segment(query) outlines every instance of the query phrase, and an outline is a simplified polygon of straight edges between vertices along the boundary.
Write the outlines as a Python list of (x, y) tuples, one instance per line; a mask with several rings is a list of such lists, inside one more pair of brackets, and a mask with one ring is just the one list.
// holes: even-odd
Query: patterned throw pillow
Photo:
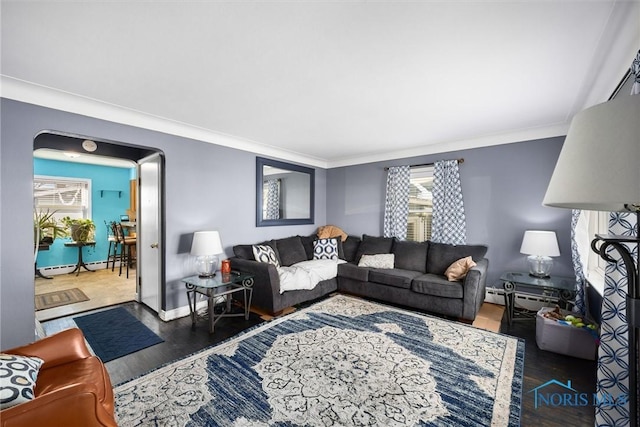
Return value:
[(253, 245), (252, 247), (255, 260), (261, 262), (272, 264), (276, 266), (276, 267), (280, 267), (280, 264), (278, 260), (275, 252), (271, 246), (267, 245)]
[(313, 259), (339, 259), (338, 250), (338, 244), (336, 238), (328, 238), (326, 239), (319, 239), (314, 241), (314, 255)]
[(383, 269), (394, 269), (395, 254), (382, 254), (368, 255), (364, 254), (366, 255), (362, 255), (358, 264), (359, 267), (367, 267)]
[(44, 361), (36, 357), (28, 357), (24, 356), (0, 353), (0, 409), (5, 409), (15, 405), (29, 401), (34, 398), (34, 389), (38, 372)]
[(473, 260), (471, 256), (467, 256), (469, 257), (462, 258), (456, 261), (449, 266), (445, 272), (445, 276), (447, 277), (449, 281), (457, 281), (463, 279), (471, 268), (475, 267), (477, 264)]

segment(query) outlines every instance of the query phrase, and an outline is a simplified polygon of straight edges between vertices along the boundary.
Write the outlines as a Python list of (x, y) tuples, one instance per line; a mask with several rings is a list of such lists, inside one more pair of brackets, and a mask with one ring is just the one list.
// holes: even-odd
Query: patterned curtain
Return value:
[[(628, 325), (626, 317), (626, 299), (628, 287), (626, 269), (622, 260), (614, 249), (610, 248), (607, 254), (618, 261), (607, 263), (605, 274), (605, 285), (601, 313), (602, 318), (601, 327), (596, 391), (599, 396), (607, 395), (614, 396), (628, 395), (629, 385)], [(604, 403), (596, 407), (596, 426), (608, 426), (629, 425), (629, 405), (611, 405)], [(611, 212), (609, 222), (609, 233), (619, 235), (634, 236), (636, 228), (635, 214)], [(627, 246), (635, 260), (638, 255), (638, 245)]]
[[(617, 251), (610, 248), (609, 255), (618, 261), (614, 263), (608, 263), (605, 272), (605, 284), (601, 314), (602, 315), (596, 391), (599, 397), (607, 393), (613, 396), (628, 395), (630, 385), (636, 388), (635, 384), (629, 384), (629, 350), (628, 346), (629, 330), (626, 315), (626, 297), (628, 289), (627, 275), (625, 266)], [(609, 405), (603, 403), (596, 406), (596, 426), (630, 426), (629, 404), (621, 405)], [(637, 229), (637, 218), (635, 214), (611, 212), (609, 222), (609, 233), (618, 235), (635, 236)], [(631, 72), (634, 78), (631, 96), (640, 96), (640, 50), (631, 65)], [(638, 262), (638, 244), (632, 246), (628, 245), (633, 259)]]
[(398, 167), (390, 167), (388, 171), (384, 215), (384, 237), (396, 237), (401, 240), (406, 240), (409, 205), (410, 173), (410, 166), (400, 166)]
[(278, 179), (273, 179), (265, 181), (266, 193), (266, 212), (265, 219), (271, 220), (275, 220), (280, 218), (280, 183)]
[(579, 249), (578, 238), (578, 224), (581, 214), (581, 210), (572, 210), (571, 227), (571, 250), (572, 260), (576, 281), (576, 296), (575, 300), (574, 311), (582, 315), (586, 314), (585, 297), (584, 290), (586, 282), (586, 279), (583, 268), (583, 263)]
[(434, 163), (433, 198), (432, 241), (441, 243), (458, 244), (466, 244), (466, 223), (458, 164), (458, 160), (447, 160)]

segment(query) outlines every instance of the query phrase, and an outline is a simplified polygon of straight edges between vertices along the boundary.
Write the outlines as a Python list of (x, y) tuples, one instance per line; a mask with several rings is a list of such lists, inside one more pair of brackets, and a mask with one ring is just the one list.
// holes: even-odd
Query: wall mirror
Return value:
[(256, 157), (256, 223), (257, 227), (285, 225), (310, 224), (314, 222), (314, 204), (315, 170), (310, 168), (274, 160)]

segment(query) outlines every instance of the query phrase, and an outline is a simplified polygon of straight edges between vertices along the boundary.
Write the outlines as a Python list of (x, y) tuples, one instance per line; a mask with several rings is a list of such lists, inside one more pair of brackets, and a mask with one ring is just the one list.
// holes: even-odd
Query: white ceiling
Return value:
[(2, 97), (28, 102), (243, 149), (322, 167), (331, 167), (563, 135), (573, 115), (584, 108), (606, 100), (629, 67), (640, 45), (640, 1), (593, 0), (445, 1), (109, 1), (1, 1), (2, 45)]

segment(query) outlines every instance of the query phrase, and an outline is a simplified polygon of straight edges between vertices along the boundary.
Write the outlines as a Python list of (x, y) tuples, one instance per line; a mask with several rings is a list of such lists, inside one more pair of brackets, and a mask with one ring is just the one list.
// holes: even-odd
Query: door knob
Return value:
[(158, 246), (158, 243), (153, 243), (149, 246), (152, 248), (158, 248), (159, 244)]

